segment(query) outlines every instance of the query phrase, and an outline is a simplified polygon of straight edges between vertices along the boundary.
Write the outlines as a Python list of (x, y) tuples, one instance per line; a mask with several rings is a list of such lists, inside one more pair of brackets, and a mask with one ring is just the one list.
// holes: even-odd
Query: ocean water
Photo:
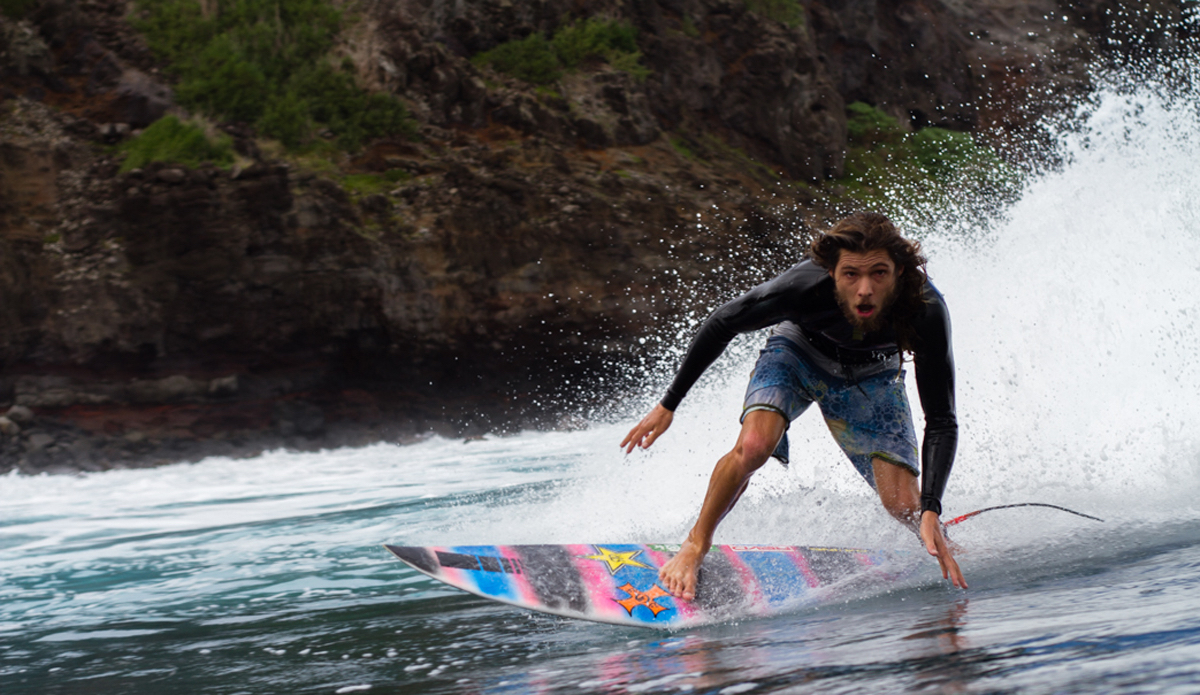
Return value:
[[(767, 693), (909, 692), (962, 693), (1192, 693), (1200, 691), (1200, 370), (1200, 201), (1200, 126), (1195, 99), (1144, 79), (1136, 89), (1109, 88), (1057, 134), (1062, 165), (1034, 177), (1002, 219), (953, 221), (922, 231), (932, 274), (952, 309), (959, 380), (960, 450), (946, 499), (947, 516), (995, 504), (1032, 501), (1064, 505), (1105, 519), (1101, 523), (1046, 509), (1009, 509), (979, 515), (954, 530), (970, 590), (956, 590), (941, 579), (933, 560), (904, 582), (862, 588), (783, 616), (667, 632), (593, 624), (524, 612), (449, 589), (392, 560), (380, 544), (678, 542), (693, 521), (713, 463), (735, 438), (740, 397), (759, 335), (740, 341), (684, 403), (670, 432), (650, 451), (623, 456), (617, 443), (638, 415), (573, 431), (306, 453), (273, 452), (254, 460), (210, 459), (199, 463), (81, 475), (0, 478), (0, 694), (20, 693)], [(891, 521), (811, 413), (792, 427), (793, 467), (766, 466), (718, 533), (718, 542), (915, 548), (915, 540)]]

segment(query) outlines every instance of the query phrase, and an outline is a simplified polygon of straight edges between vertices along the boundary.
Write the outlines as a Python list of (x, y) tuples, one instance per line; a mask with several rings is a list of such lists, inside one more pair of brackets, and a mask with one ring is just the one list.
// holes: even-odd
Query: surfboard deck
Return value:
[(545, 613), (597, 622), (645, 627), (676, 628), (775, 614), (816, 602), (834, 590), (897, 579), (913, 572), (917, 566), (911, 553), (839, 548), (778, 546), (716, 545), (711, 548), (701, 569), (694, 601), (673, 598), (658, 582), (658, 568), (679, 550), (679, 545), (589, 544), (577, 545), (446, 546), (434, 547), (384, 545), (391, 553), (415, 569), (446, 584), (495, 601)]

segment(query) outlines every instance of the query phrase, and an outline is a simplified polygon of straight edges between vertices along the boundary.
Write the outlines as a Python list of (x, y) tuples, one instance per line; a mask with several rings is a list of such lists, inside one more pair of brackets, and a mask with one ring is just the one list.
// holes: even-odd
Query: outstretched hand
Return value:
[(621, 447), (625, 449), (626, 454), (631, 453), (635, 447), (648, 448), (669, 428), (673, 419), (673, 412), (664, 408), (661, 404), (657, 404), (652, 411), (639, 422), (625, 437), (621, 443)]
[(937, 514), (931, 511), (923, 511), (921, 518), (919, 534), (929, 554), (937, 558), (943, 574), (943, 578), (949, 579), (955, 586), (964, 589), (968, 588), (966, 583), (943, 532), (942, 525)]

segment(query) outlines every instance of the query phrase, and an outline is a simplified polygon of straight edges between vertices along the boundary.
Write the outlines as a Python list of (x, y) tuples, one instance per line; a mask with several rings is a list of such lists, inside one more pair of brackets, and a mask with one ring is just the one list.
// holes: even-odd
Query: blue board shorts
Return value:
[[(814, 402), (818, 403), (829, 430), (855, 468), (871, 486), (875, 486), (872, 460), (878, 458), (902, 467), (919, 476), (919, 462), (914, 425), (904, 385), (904, 372), (889, 370), (853, 382), (833, 376), (814, 366), (790, 339), (773, 335), (761, 351), (746, 391), (742, 417), (755, 410), (776, 411), (785, 417), (789, 425)], [(786, 430), (772, 455), (786, 464), (790, 455)]]

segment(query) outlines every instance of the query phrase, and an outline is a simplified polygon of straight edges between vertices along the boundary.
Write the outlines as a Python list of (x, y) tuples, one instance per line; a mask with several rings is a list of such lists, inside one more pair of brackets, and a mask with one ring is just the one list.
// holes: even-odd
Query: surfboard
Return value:
[(598, 622), (645, 627), (678, 628), (780, 613), (817, 602), (841, 590), (898, 579), (912, 573), (919, 566), (914, 553), (840, 548), (780, 546), (713, 545), (699, 573), (696, 599), (689, 601), (672, 597), (658, 582), (658, 569), (679, 549), (679, 545), (590, 544), (586, 545), (542, 545), (418, 547), (385, 545), (386, 549), (413, 568), (441, 582), (491, 600), (544, 613)]

